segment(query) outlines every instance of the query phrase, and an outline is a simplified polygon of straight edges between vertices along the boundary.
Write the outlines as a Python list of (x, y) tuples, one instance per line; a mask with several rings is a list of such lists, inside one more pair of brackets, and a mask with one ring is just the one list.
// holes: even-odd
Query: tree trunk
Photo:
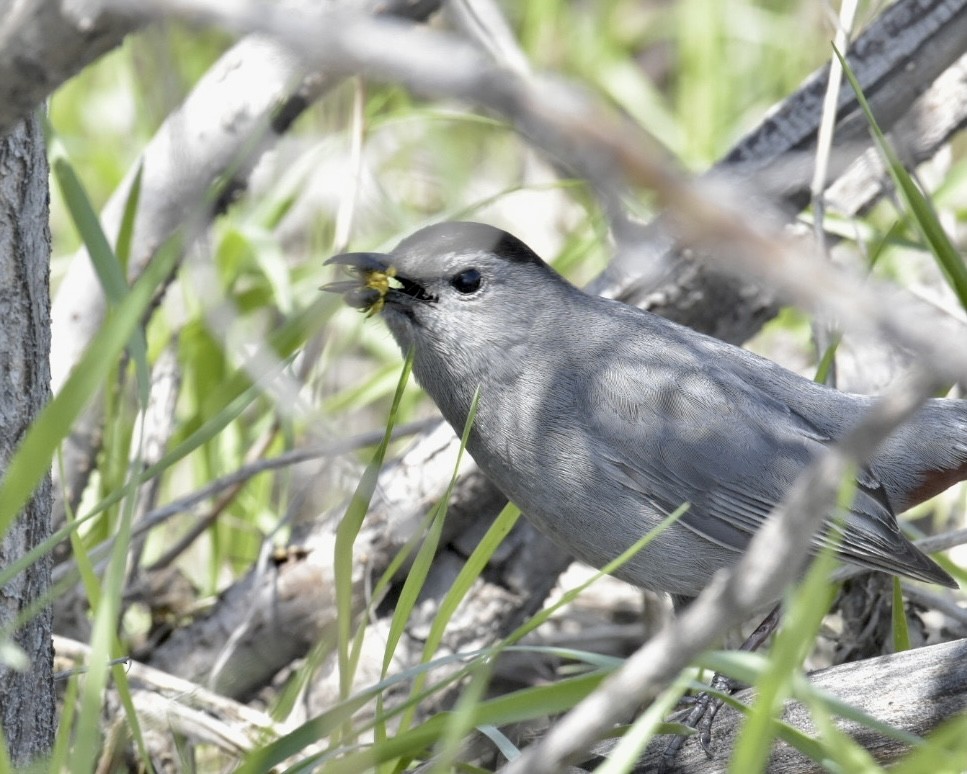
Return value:
[[(41, 121), (37, 115), (23, 121), (0, 141), (0, 320), (4, 321), (0, 330), (0, 470), (4, 468), (50, 394), (49, 349), (50, 345), (49, 263), (51, 247), (48, 211), (49, 198), (48, 171)], [(10, 631), (19, 617), (49, 591), (51, 566), (49, 554), (36, 561), (0, 589), (0, 643), (8, 644), (11, 638), (25, 657), (20, 665), (0, 656), (0, 724), (13, 763), (21, 765), (49, 754), (54, 736), (55, 710), (52, 676), (53, 653), (51, 635), (52, 620), (49, 606), (32, 615), (20, 628)], [(51, 486), (48, 475), (0, 542), (0, 567), (7, 567), (50, 535)]]

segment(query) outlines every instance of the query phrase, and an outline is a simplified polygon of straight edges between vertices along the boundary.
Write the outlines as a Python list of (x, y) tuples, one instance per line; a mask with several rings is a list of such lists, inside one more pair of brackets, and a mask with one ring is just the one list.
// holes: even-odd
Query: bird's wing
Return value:
[[(600, 447), (615, 479), (661, 510), (670, 512), (686, 501), (690, 506), (679, 522), (705, 539), (726, 548), (741, 552), (799, 475), (832, 439), (788, 406), (712, 365), (691, 368), (649, 362), (644, 369), (635, 359), (623, 360), (615, 354), (591, 396), (593, 434), (600, 434)], [(854, 499), (842, 530), (833, 521), (813, 540), (814, 549), (833, 544), (844, 559), (855, 564), (932, 580), (929, 562), (901, 536), (883, 488), (870, 469), (861, 470)]]

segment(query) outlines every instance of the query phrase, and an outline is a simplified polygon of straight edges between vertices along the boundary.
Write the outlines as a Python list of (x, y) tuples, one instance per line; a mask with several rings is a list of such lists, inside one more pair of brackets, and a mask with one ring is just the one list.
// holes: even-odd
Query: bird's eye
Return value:
[(469, 295), (476, 292), (482, 286), (482, 274), (477, 270), (472, 268), (463, 271), (453, 276), (450, 280), (451, 286), (460, 293)]

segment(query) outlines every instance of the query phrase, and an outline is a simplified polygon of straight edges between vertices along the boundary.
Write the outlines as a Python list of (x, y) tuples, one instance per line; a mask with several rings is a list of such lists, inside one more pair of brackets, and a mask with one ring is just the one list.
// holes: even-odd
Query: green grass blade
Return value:
[[(57, 181), (69, 212), (84, 243), (110, 306), (117, 306), (128, 293), (128, 285), (122, 264), (112, 249), (84, 188), (65, 155), (61, 153), (54, 153), (51, 165), (53, 176)], [(138, 380), (139, 394), (142, 404), (146, 403), (150, 383), (147, 359), (147, 345), (143, 331), (138, 327), (132, 334), (128, 347), (132, 360), (135, 364)]]
[[(696, 663), (705, 669), (727, 675), (746, 684), (753, 685), (763, 678), (769, 669), (769, 660), (762, 654), (738, 651), (712, 651), (701, 656)], [(823, 744), (818, 740), (785, 722), (776, 720), (775, 731), (776, 736), (814, 761), (821, 763), (828, 757)], [(806, 704), (805, 696), (813, 687), (803, 675), (797, 673), (792, 677), (793, 695)], [(748, 717), (751, 708), (732, 695), (712, 690), (711, 694)], [(829, 696), (816, 691), (815, 695), (831, 713), (846, 706), (842, 703), (831, 702)], [(690, 686), (692, 690), (701, 691), (709, 690), (706, 683), (695, 682)]]
[(508, 761), (512, 761), (521, 754), (520, 749), (503, 733), (496, 726), (489, 724), (479, 724), (476, 729), (491, 741), (498, 750)]
[(3, 729), (0, 727), (0, 772), (6, 773), (14, 771), (10, 757), (8, 747)]
[[(422, 662), (428, 662), (440, 646), (447, 626), (457, 608), (481, 573), (495, 550), (517, 519), (519, 512), (514, 506), (508, 506), (501, 513), (475, 548), (470, 558), (466, 561), (440, 604), (431, 624), (423, 649)], [(479, 386), (474, 394), (451, 479), (439, 505), (441, 526), (456, 481), (461, 461), (477, 411), (480, 395)], [(400, 728), (408, 728), (415, 709), (403, 715)], [(413, 684), (411, 695), (422, 689), (424, 681), (417, 677)]]
[(446, 774), (452, 770), (463, 748), (463, 740), (476, 724), (475, 719), (476, 710), (483, 699), (492, 675), (493, 660), (476, 661), (469, 682), (462, 691), (452, 712), (448, 713), (446, 722), (436, 750), (430, 774)]
[(819, 384), (825, 384), (832, 368), (834, 364), (837, 351), (842, 339), (842, 335), (838, 332), (823, 353), (817, 367), (816, 373), (812, 379)]
[(429, 573), (441, 536), (447, 502), (442, 498), (434, 509), (429, 528), (423, 540), (404, 581), (390, 624), (381, 670), (382, 678), (387, 674), (397, 647)]
[[(598, 686), (605, 676), (599, 672), (511, 693), (475, 705), (471, 723), (475, 726), (483, 724), (500, 725), (519, 722), (563, 711), (573, 706)], [(387, 762), (420, 755), (439, 740), (446, 731), (449, 713), (440, 713), (424, 723), (384, 741), (380, 745), (353, 753), (331, 762), (325, 768), (326, 774), (355, 774)]]
[(66, 518), (71, 525), (76, 528), (69, 530), (69, 535), (72, 552), (85, 592), (92, 610), (96, 610), (100, 600), (100, 582), (97, 577), (92, 563), (76, 527), (76, 521), (68, 510)]
[(110, 313), (66, 382), (62, 390), (37, 416), (10, 462), (0, 485), (0, 534), (4, 534), (49, 468), (57, 447), (70, 430), (80, 412), (114, 369), (116, 360), (136, 329), (158, 286), (173, 269), (181, 252), (175, 243), (169, 242), (158, 253), (121, 303)]
[[(138, 482), (143, 483), (162, 473), (196, 449), (214, 438), (249, 407), (263, 391), (258, 384), (253, 384), (248, 370), (244, 366), (239, 368), (210, 397), (212, 404), (223, 407), (212, 417), (201, 423), (191, 416), (184, 425), (198, 427), (154, 464), (140, 474)], [(325, 323), (327, 316), (327, 306), (324, 299), (319, 299), (289, 318), (272, 332), (266, 347), (279, 358), (287, 358)], [(116, 504), (123, 496), (123, 491), (117, 491), (106, 497), (92, 508), (80, 521), (84, 521), (90, 517)]]
[(898, 653), (911, 648), (909, 626), (905, 612), (905, 608), (900, 579), (893, 576), (892, 618), (891, 616), (893, 646), (894, 652)]
[(120, 303), (128, 291), (128, 285), (120, 266), (87, 195), (71, 164), (63, 154), (54, 152), (51, 167), (52, 173), (57, 181), (75, 226), (90, 254), (91, 261), (109, 303), (114, 304)]
[[(520, 516), (520, 510), (512, 504), (508, 503), (489, 528), (461, 569), (450, 590), (441, 602), (438, 612), (435, 617), (423, 651), (423, 662), (427, 663), (439, 647), (448, 624), (457, 608), (480, 575), (496, 549), (511, 530)], [(404, 714), (399, 727), (404, 729), (409, 727), (415, 712), (415, 705), (412, 710)], [(421, 690), (425, 682), (423, 678), (416, 678), (413, 684), (412, 695)]]
[[(738, 735), (729, 768), (730, 772), (757, 772), (765, 770), (773, 740), (778, 730), (777, 716), (784, 702), (791, 693), (794, 677), (799, 672), (817, 634), (823, 618), (832, 602), (832, 596), (828, 579), (837, 563), (833, 552), (828, 549), (821, 552), (813, 562), (804, 580), (787, 605), (783, 623), (775, 637), (770, 653), (767, 668), (756, 684), (758, 691), (757, 699)], [(839, 504), (842, 513), (852, 503), (855, 487), (855, 477), (851, 471), (844, 476), (844, 484), (840, 487)]]
[[(392, 559), (372, 590), (367, 608), (362, 615), (369, 616), (376, 608), (404, 564), (421, 543), (420, 538), (428, 529), (435, 515), (435, 509), (427, 513), (424, 521)], [(333, 647), (330, 642), (319, 642), (296, 675), (286, 686), (273, 708), (272, 713), (274, 719), (281, 720), (287, 716), (300, 696), (302, 689), (323, 659)], [(363, 630), (359, 628), (356, 640), (360, 640)]]
[(675, 707), (687, 689), (690, 681), (686, 671), (684, 672), (644, 710), (622, 736), (617, 745), (610, 751), (606, 762), (595, 770), (597, 774), (620, 774), (634, 769), (642, 752), (662, 727), (665, 718)]
[[(253, 751), (239, 770), (243, 774), (252, 774), (265, 771), (329, 737), (357, 711), (369, 704), (383, 692), (410, 683), (419, 676), (429, 674), (442, 667), (467, 665), (462, 669), (449, 672), (444, 679), (422, 693), (408, 698), (383, 718), (377, 718), (354, 729), (358, 733), (364, 733), (393, 717), (400, 715), (412, 705), (417, 705), (442, 688), (460, 681), (474, 669), (474, 665), (482, 660), (493, 660), (503, 648), (492, 647), (475, 651), (450, 654), (393, 674), (338, 703), (287, 734)], [(592, 673), (563, 681), (565, 694), (573, 702), (579, 700), (607, 674), (619, 665), (620, 660), (570, 649), (533, 646), (512, 646), (512, 651), (549, 653), (562, 658), (573, 658), (601, 668)], [(533, 695), (524, 690), (509, 701), (528, 717), (540, 717), (542, 707), (550, 714), (571, 706), (556, 693)], [(479, 714), (474, 717), (475, 725), (503, 722), (516, 719), (516, 715), (505, 721), (500, 704), (494, 715), (482, 721)], [(580, 685), (583, 678), (589, 678), (589, 687), (580, 693), (570, 694), (571, 686)], [(323, 754), (328, 758), (343, 754), (346, 748), (336, 747)], [(542, 704), (547, 696), (551, 696), (546, 704)]]
[[(54, 746), (49, 763), (49, 772), (64, 772), (69, 770), (67, 763), (70, 753), (72, 737), (71, 731), (76, 713), (78, 697), (78, 680), (76, 676), (70, 676), (68, 680), (67, 687), (64, 693), (62, 708), (58, 722), (58, 727), (54, 741)], [(0, 767), (4, 771), (10, 770)]]
[(546, 685), (537, 686), (508, 693), (481, 703), (476, 709), (474, 725), (486, 724), (501, 725), (523, 721), (568, 710), (595, 690), (608, 675), (608, 671), (592, 673), (562, 680)]
[[(142, 484), (161, 474), (200, 446), (213, 438), (248, 407), (260, 392), (258, 386), (252, 386), (224, 409), (169, 452), (160, 460), (138, 475), (137, 484)], [(40, 557), (48, 553), (72, 535), (78, 528), (97, 516), (106, 509), (119, 502), (124, 496), (124, 489), (116, 491), (96, 504), (84, 516), (73, 520), (11, 564), (0, 569), (0, 586), (4, 585)], [(71, 577), (70, 584), (75, 581)]]
[[(442, 667), (490, 655), (491, 649), (468, 653), (452, 654), (389, 676), (374, 685), (364, 688), (352, 696), (336, 704), (282, 737), (252, 752), (239, 770), (239, 774), (252, 774), (265, 771), (321, 740), (331, 735), (357, 711), (370, 703), (384, 691), (408, 682), (418, 675)], [(461, 678), (463, 672), (459, 671), (446, 680), (450, 682)], [(364, 725), (361, 730), (369, 730)]]
[(882, 774), (883, 770), (876, 763), (870, 752), (865, 749), (837, 726), (833, 717), (822, 704), (807, 701), (812, 721), (815, 725), (818, 732), (817, 736), (822, 748), (822, 757), (815, 759), (818, 763), (824, 763), (836, 770), (858, 774)]
[[(149, 772), (153, 770), (151, 763), (152, 759), (145, 740), (139, 717), (136, 710), (125, 668), (122, 664), (114, 663), (111, 668), (111, 675), (128, 723), (129, 730), (143, 762)], [(117, 646), (116, 652), (120, 652), (120, 646)]]
[(918, 187), (881, 131), (857, 80), (841, 53), (834, 48), (834, 52), (842, 64), (844, 72), (852, 87), (869, 124), (875, 142), (886, 162), (886, 166), (914, 221), (963, 308), (967, 311), (967, 264), (945, 232), (931, 203)]
[(128, 268), (133, 237), (135, 220), (140, 197), (143, 177), (143, 160), (138, 165), (137, 170), (122, 213), (122, 218), (115, 247), (115, 253), (121, 268), (123, 278), (127, 276)]
[(793, 696), (804, 703), (818, 702), (823, 706), (826, 712), (865, 726), (881, 735), (911, 746), (919, 745), (923, 740), (915, 734), (896, 728), (857, 708), (811, 683), (805, 675), (796, 675), (793, 682)]
[(536, 629), (561, 608), (569, 604), (594, 583), (604, 576), (612, 573), (628, 561), (680, 518), (688, 510), (688, 504), (684, 503), (658, 525), (615, 559), (578, 586), (565, 592), (555, 604), (544, 608), (540, 610), (505, 639), (505, 644), (510, 644), (518, 642), (525, 636)]
[(950, 719), (933, 732), (924, 743), (918, 746), (890, 768), (890, 774), (921, 774), (926, 771), (932, 774), (961, 774), (965, 769), (967, 758), (967, 716), (962, 714)]
[(353, 545), (360, 529), (376, 487), (378, 477), (391, 437), (396, 413), (412, 368), (413, 357), (411, 352), (405, 361), (394, 398), (385, 434), (371, 461), (364, 471), (342, 520), (337, 528), (334, 552), (335, 593), (337, 608), (337, 649), (340, 674), (340, 697), (345, 698), (350, 695), (353, 677), (350, 648), (351, 630), (354, 613), (352, 605), (352, 581)]
[[(72, 763), (82, 771), (92, 770), (101, 754), (99, 732), (105, 691), (112, 676), (127, 718), (127, 724), (144, 762), (150, 766), (150, 759), (127, 682), (127, 675), (121, 666), (113, 662), (122, 652), (117, 636), (120, 620), (134, 516), (137, 507), (138, 475), (144, 440), (142, 435), (135, 440), (137, 453), (127, 466), (123, 488), (124, 496), (113, 547), (100, 585), (91, 577), (91, 586), (97, 595), (90, 598), (93, 622), (90, 646), (90, 660), (81, 692), (80, 705)], [(82, 548), (78, 554), (78, 566), (82, 568), (87, 559)]]
[(487, 531), (463, 566), (440, 605), (439, 611), (435, 617), (424, 653), (424, 662), (435, 652), (441, 642), (446, 627), (460, 604), (478, 579), (496, 550), (513, 528), (520, 516), (520, 510), (514, 505), (509, 503), (501, 512)]

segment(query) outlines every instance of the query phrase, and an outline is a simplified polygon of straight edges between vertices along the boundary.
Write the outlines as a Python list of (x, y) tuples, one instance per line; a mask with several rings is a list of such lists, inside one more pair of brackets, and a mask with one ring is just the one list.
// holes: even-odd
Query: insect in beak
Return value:
[(386, 264), (382, 255), (374, 253), (347, 253), (330, 258), (325, 264), (336, 264), (347, 266), (356, 278), (352, 280), (329, 283), (320, 288), (325, 291), (342, 293), (347, 304), (364, 312), (369, 317), (379, 313), (385, 305), (385, 298), (391, 289), (400, 289), (401, 285), (395, 278), (398, 270), (393, 266)]

